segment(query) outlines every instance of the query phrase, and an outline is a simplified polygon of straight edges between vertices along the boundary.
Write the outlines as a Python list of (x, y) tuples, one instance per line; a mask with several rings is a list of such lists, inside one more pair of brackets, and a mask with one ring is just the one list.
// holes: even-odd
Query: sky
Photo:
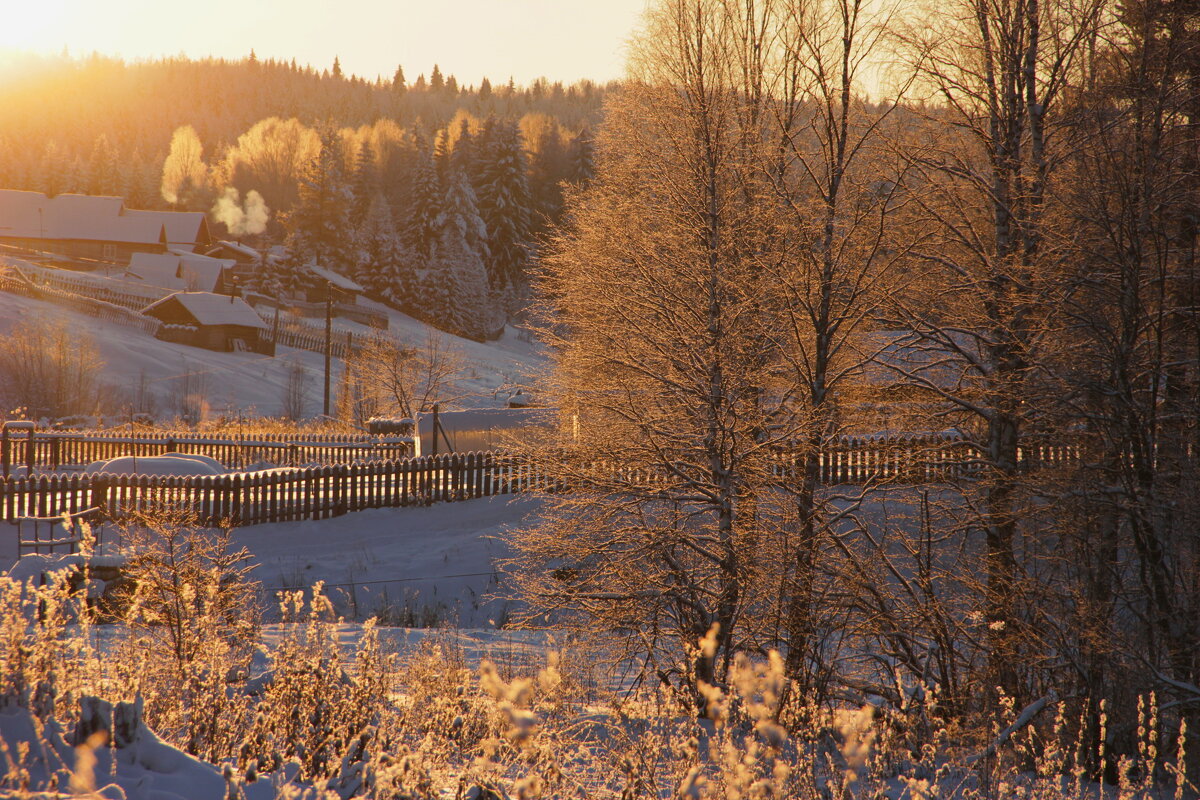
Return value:
[(0, 50), (58, 54), (65, 48), (73, 57), (97, 52), (130, 60), (176, 55), (242, 58), (253, 49), (259, 58), (294, 59), (321, 69), (330, 67), (337, 55), (345, 72), (373, 79), (377, 74), (390, 78), (399, 64), (410, 81), (438, 64), (445, 75), (455, 74), (461, 84), (476, 84), (486, 75), (494, 84), (510, 78), (525, 85), (540, 76), (569, 82), (584, 78), (605, 82), (622, 76), (625, 43), (638, 25), (647, 0), (208, 0), (198, 3), (175, 0), (1, 0), (3, 21), (0, 25)]

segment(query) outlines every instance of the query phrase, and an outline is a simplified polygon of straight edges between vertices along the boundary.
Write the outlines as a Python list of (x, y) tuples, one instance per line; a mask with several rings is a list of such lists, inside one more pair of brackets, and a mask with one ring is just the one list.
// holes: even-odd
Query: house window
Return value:
[(102, 248), (102, 258), (110, 260), (115, 260), (116, 256), (116, 248), (114, 244), (104, 244)]

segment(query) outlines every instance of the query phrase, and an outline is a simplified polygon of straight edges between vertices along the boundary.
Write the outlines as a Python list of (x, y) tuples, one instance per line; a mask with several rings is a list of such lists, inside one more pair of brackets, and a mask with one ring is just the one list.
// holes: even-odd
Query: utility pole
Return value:
[(326, 281), (327, 292), (325, 310), (325, 334), (324, 357), (324, 416), (328, 417), (330, 413), (331, 346), (332, 297), (333, 287), (331, 281)]

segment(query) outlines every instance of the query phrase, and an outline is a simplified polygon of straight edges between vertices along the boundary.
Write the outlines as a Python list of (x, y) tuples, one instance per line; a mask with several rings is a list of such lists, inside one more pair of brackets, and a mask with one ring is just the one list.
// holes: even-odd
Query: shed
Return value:
[(542, 438), (559, 423), (558, 408), (527, 409), (499, 408), (488, 408), (441, 412), (435, 415), (439, 432), (434, 429), (435, 413), (418, 413), (416, 421), (416, 455), (425, 455), (436, 452), (492, 451), (505, 449), (512, 439), (526, 436)]
[(268, 336), (269, 325), (240, 297), (226, 296), (205, 292), (178, 292), (149, 305), (142, 313), (166, 323), (159, 334), (160, 338), (220, 351), (250, 351), (274, 355), (274, 345)]

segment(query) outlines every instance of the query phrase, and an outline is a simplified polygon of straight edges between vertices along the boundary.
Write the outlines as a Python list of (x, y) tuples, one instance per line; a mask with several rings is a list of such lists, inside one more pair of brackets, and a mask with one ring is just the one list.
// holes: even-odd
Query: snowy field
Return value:
[[(136, 329), (101, 320), (51, 303), (0, 292), (0, 337), (34, 320), (61, 321), (70, 329), (91, 335), (105, 364), (101, 381), (130, 396), (143, 386), (156, 397), (160, 415), (171, 417), (186, 383), (202, 388), (210, 415), (280, 416), (293, 364), (301, 364), (308, 373), (306, 415), (320, 414), (322, 400), (323, 356), (318, 353), (280, 346), (274, 358), (252, 353), (223, 353), (158, 340)], [(505, 388), (523, 385), (542, 362), (535, 344), (525, 340), (519, 330), (509, 327), (498, 342), (480, 343), (438, 332), (461, 355), (465, 368), (460, 385), (466, 406), (486, 407), (501, 404), (507, 399)], [(389, 314), (389, 334), (420, 346), (433, 328), (382, 305), (366, 303)], [(367, 328), (340, 319), (337, 327), (363, 333)], [(342, 366), (335, 358), (333, 382), (335, 387)]]
[[(417, 627), (491, 628), (502, 626), (511, 604), (498, 580), (496, 561), (507, 554), (502, 536), (538, 510), (538, 501), (531, 498), (493, 497), (424, 507), (370, 510), (328, 519), (249, 526), (233, 532), (233, 546), (247, 548), (255, 568), (253, 576), (262, 586), (269, 613), (277, 591), (307, 589), (321, 581), (340, 615), (353, 622), (376, 616), (384, 626)], [(0, 569), (9, 570), (16, 561), (16, 527), (0, 523)]]
[(488, 597), (503, 594), (504, 587), (498, 584), (495, 561), (508, 553), (500, 537), (538, 509), (538, 501), (528, 498), (492, 497), (420, 508), (374, 509), (325, 520), (259, 525), (237, 530), (233, 544), (248, 548), (257, 567), (253, 575), (270, 597), (280, 590), (305, 589), (323, 580), (327, 594), (344, 617), (359, 620), (376, 615), (384, 625), (488, 628), (503, 624), (510, 601)]

